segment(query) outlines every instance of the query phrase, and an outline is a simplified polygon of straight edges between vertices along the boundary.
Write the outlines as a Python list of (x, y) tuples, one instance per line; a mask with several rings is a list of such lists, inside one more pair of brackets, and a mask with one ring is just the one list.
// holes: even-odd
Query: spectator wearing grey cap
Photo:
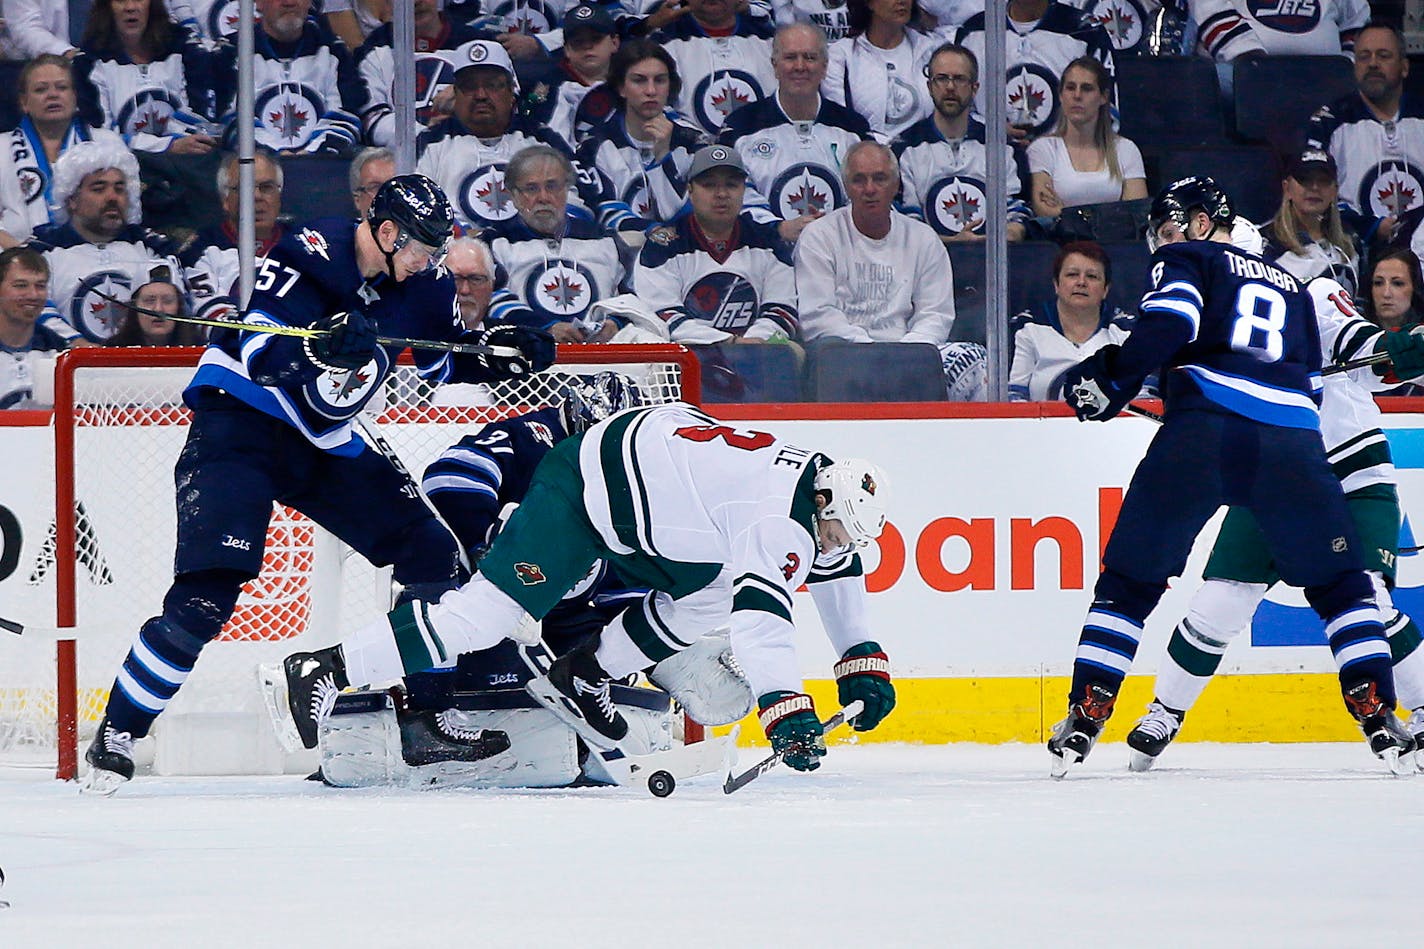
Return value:
[(697, 343), (791, 341), (798, 331), (795, 279), (787, 244), (781, 240), (773, 224), (759, 222), (742, 207), (747, 174), (739, 154), (730, 146), (710, 145), (695, 153), (687, 173), (690, 209), (671, 224), (651, 231), (640, 253), (634, 276), (634, 292), (666, 321), (673, 342)]
[(1289, 156), (1282, 181), (1283, 195), (1279, 211), (1262, 228), (1265, 246), (1261, 256), (1286, 270), (1305, 283), (1321, 275), (1338, 281), (1353, 297), (1357, 294), (1360, 251), (1357, 237), (1345, 227), (1338, 207), (1339, 191), (1336, 162), (1328, 152), (1320, 149), (1307, 149)]

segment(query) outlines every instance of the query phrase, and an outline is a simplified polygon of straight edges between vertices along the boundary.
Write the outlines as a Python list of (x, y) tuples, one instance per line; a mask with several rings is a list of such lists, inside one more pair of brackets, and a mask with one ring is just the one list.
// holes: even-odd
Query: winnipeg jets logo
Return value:
[(326, 260), (330, 260), (328, 253), (329, 246), (327, 240), (321, 233), (310, 228), (305, 228), (297, 235), (297, 240), (308, 253), (319, 255)]
[(32, 202), (42, 197), (45, 187), (45, 179), (36, 167), (25, 167), (18, 170), (17, 177), (23, 198), (27, 204)]
[(1133, 0), (1099, 0), (1092, 9), (1091, 18), (1107, 32), (1115, 50), (1128, 50), (1133, 48), (1142, 40), (1145, 15), (1143, 9)]
[(1318, 0), (1247, 0), (1247, 9), (1252, 16), (1270, 29), (1292, 34), (1302, 34), (1312, 32), (1321, 22), (1321, 5)]
[(504, 180), (504, 163), (481, 166), (465, 178), (459, 191), (461, 206), (468, 220), (478, 223), (489, 223), (509, 219), (517, 213), (512, 201), (512, 196)]
[(1395, 216), (1419, 206), (1424, 198), (1424, 172), (1399, 159), (1382, 161), (1373, 167), (1361, 183), (1361, 205), (1367, 207), (1378, 217)]
[(555, 444), (552, 432), (548, 426), (541, 422), (531, 420), (526, 423), (531, 436), (537, 441), (551, 447)]
[(278, 148), (291, 148), (304, 144), (316, 119), (324, 110), (321, 98), (312, 90), (295, 83), (287, 83), (274, 86), (259, 96), (256, 109), (258, 117), (270, 137), (275, 137)]
[(320, 395), (318, 401), (333, 410), (344, 411), (363, 404), (373, 391), (376, 384), (383, 374), (382, 364), (379, 358), (374, 359), (356, 370), (337, 370), (324, 373), (314, 384)]
[(550, 262), (548, 266), (537, 270), (529, 277), (526, 287), (526, 299), (537, 309), (565, 318), (583, 314), (594, 301), (595, 286), (590, 273), (573, 261), (558, 259)]
[(167, 134), (171, 118), (181, 104), (165, 89), (145, 88), (139, 91), (119, 109), (116, 118), (116, 125), (126, 135), (143, 133), (161, 136)]
[(914, 116), (917, 110), (918, 96), (915, 88), (897, 75), (890, 75), (888, 79), (885, 115), (887, 124), (895, 125), (905, 122)]
[(231, 39), (236, 33), (239, 21), (239, 0), (229, 0), (213, 4), (208, 13), (208, 38)]
[(1037, 64), (1026, 64), (1008, 79), (1006, 86), (1008, 117), (1010, 124), (1028, 126), (1037, 134), (1042, 134), (1056, 110), (1056, 98), (1055, 91), (1057, 79), (1045, 68)]
[(518, 562), (512, 565), (517, 578), (526, 586), (531, 586), (546, 582), (547, 578), (538, 563)]
[(719, 130), (729, 114), (740, 107), (761, 100), (763, 92), (755, 77), (745, 71), (734, 70), (720, 70), (702, 79), (697, 85), (691, 98), (698, 121), (706, 129), (713, 131)]
[(131, 279), (128, 274), (118, 271), (99, 271), (82, 279), (75, 289), (70, 304), (70, 322), (90, 340), (101, 342), (112, 336), (117, 329), (121, 314), (119, 307), (105, 298), (126, 299), (129, 295)]
[(969, 178), (955, 177), (935, 184), (931, 189), (924, 208), (928, 221), (938, 233), (951, 236), (967, 230), (975, 233), (984, 226), (984, 191), (981, 183)]
[(328, 377), (328, 384), (332, 402), (339, 403), (348, 400), (353, 394), (363, 390), (372, 377), (369, 366), (358, 369), (334, 374)]
[(844, 204), (844, 195), (837, 176), (833, 171), (821, 165), (812, 163), (800, 163), (789, 168), (776, 177), (768, 191), (774, 208), (783, 219), (791, 219), (807, 214), (828, 212)]

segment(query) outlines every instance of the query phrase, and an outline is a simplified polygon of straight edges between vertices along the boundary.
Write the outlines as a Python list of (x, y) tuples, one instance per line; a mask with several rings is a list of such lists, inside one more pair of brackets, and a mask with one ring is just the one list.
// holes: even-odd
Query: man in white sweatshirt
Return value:
[(893, 202), (900, 185), (898, 162), (890, 149), (874, 141), (861, 141), (848, 150), (842, 172), (850, 204), (829, 213), (805, 227), (795, 249), (795, 268), (803, 338), (809, 342), (824, 338), (860, 342), (905, 342), (946, 343), (955, 317), (951, 263), (939, 239), (930, 226), (893, 210)]

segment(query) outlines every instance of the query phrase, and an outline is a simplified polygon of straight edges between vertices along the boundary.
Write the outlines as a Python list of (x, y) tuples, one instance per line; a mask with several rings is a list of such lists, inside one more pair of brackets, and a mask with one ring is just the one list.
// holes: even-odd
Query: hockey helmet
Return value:
[(821, 468), (814, 478), (814, 490), (825, 495), (827, 502), (817, 516), (822, 520), (839, 520), (856, 547), (864, 547), (880, 535), (885, 525), (889, 483), (882, 469), (873, 463), (863, 459), (847, 459)]
[(454, 215), (451, 205), (440, 187), (428, 177), (420, 174), (397, 175), (383, 184), (375, 194), (366, 217), (374, 233), (383, 221), (392, 221), (403, 232), (394, 250), (398, 250), (410, 239), (425, 245), (438, 254), (452, 235), (454, 228)]
[(1155, 252), (1158, 245), (1158, 231), (1167, 221), (1175, 222), (1185, 234), (1193, 211), (1204, 211), (1215, 226), (1231, 228), (1236, 215), (1230, 198), (1210, 176), (1192, 176), (1175, 181), (1160, 191), (1153, 201), (1149, 212), (1147, 237), (1149, 248)]
[(618, 372), (604, 371), (593, 376), (568, 382), (559, 392), (561, 418), (568, 435), (580, 434), (599, 422), (625, 409), (642, 405), (644, 401), (637, 384), (631, 377)]

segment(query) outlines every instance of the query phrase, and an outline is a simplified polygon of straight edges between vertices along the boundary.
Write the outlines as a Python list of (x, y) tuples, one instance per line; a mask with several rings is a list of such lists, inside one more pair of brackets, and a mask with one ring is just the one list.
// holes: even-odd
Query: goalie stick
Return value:
[[(327, 335), (329, 331), (290, 326), (255, 324), (239, 321), (163, 313), (121, 300), (95, 288), (94, 294), (113, 304), (131, 309), (138, 313), (176, 322), (293, 337), (312, 338)], [(523, 353), (515, 347), (486, 345), (446, 341), (377, 336), (376, 340), (379, 345), (477, 355), (491, 355), (509, 358), (521, 358)]]
[[(735, 776), (728, 771), (723, 787), (724, 794), (731, 794), (750, 783), (777, 765), (782, 759), (784, 752), (776, 751), (746, 771)], [(857, 699), (838, 711), (822, 724), (822, 734), (827, 734), (836, 728), (859, 715), (864, 709), (864, 703)]]

